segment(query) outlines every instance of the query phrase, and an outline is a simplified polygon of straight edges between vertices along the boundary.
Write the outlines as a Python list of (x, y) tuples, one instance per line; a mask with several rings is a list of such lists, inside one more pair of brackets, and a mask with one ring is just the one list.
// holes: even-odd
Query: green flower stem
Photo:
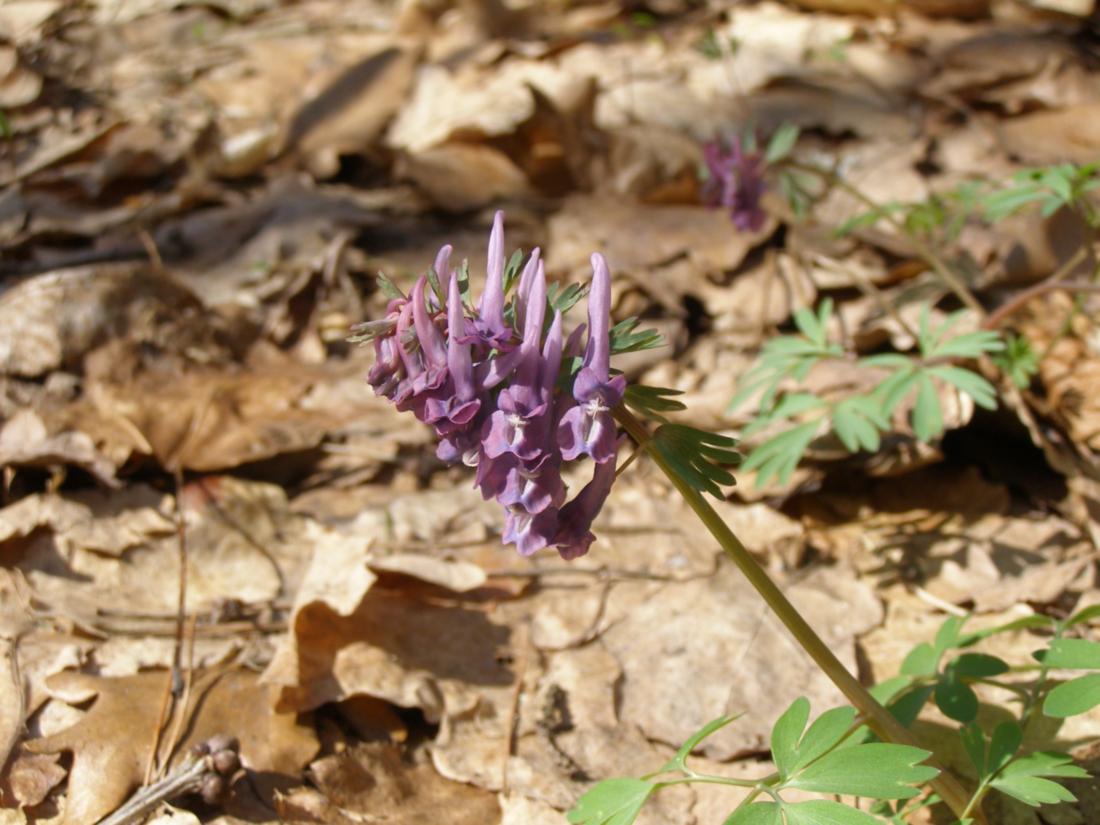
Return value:
[[(614, 411), (617, 421), (637, 444), (645, 446), (651, 457), (673, 484), (729, 557), (758, 592), (803, 648), (864, 718), (869, 726), (883, 741), (921, 747), (913, 734), (898, 722), (849, 672), (791, 603), (704, 497), (664, 460), (659, 451), (651, 448), (651, 435), (646, 425), (620, 404)], [(941, 773), (930, 783), (957, 816), (961, 817), (972, 799), (960, 783), (940, 765)], [(974, 811), (975, 822), (985, 823), (980, 811)]]

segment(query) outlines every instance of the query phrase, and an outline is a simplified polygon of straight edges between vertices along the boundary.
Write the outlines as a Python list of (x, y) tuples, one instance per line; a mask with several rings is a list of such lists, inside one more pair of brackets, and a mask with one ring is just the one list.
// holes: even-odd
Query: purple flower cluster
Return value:
[[(444, 462), (476, 466), (476, 483), (485, 499), (495, 498), (507, 511), (503, 537), (525, 555), (553, 545), (566, 560), (585, 554), (594, 538), (590, 528), (614, 481), (618, 435), (611, 411), (624, 396), (625, 378), (610, 375), (610, 275), (603, 257), (592, 255), (594, 272), (588, 296), (587, 343), (576, 375), (562, 368), (581, 355), (582, 325), (564, 341), (562, 313), (550, 307), (543, 263), (536, 248), (522, 269), (512, 298), (506, 297), (503, 213), (497, 212), (490, 235), (485, 290), (476, 306), (464, 302), (458, 273), (451, 265), (452, 247), (444, 246), (437, 254), (433, 268), (437, 278), (420, 277), (409, 295), (391, 299), (385, 318), (359, 327), (374, 341), (376, 361), (367, 378), (376, 392), (433, 427), (440, 438), (437, 454)], [(561, 473), (563, 463), (588, 456), (594, 461), (593, 478), (569, 502)]]
[(739, 136), (730, 141), (726, 149), (719, 140), (704, 145), (704, 158), (709, 176), (704, 188), (703, 197), (712, 206), (722, 205), (729, 210), (734, 224), (740, 231), (758, 231), (766, 221), (766, 215), (761, 206), (761, 200), (766, 188), (764, 173), (766, 165), (763, 153), (749, 150)]

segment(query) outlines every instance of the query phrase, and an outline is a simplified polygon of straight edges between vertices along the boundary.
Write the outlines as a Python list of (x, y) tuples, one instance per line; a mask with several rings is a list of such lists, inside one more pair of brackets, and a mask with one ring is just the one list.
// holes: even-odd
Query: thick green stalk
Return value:
[[(767, 574), (701, 493), (690, 485), (655, 449), (647, 449), (652, 440), (648, 428), (621, 404), (615, 411), (615, 417), (632, 439), (643, 446), (718, 542), (725, 553), (735, 564), (792, 634), (796, 640), (864, 718), (868, 725), (883, 741), (921, 747), (913, 734), (898, 722), (848, 671)], [(941, 772), (931, 785), (955, 814), (961, 816), (968, 807), (970, 796), (956, 779), (940, 766)], [(972, 812), (976, 822), (984, 822), (979, 811)]]

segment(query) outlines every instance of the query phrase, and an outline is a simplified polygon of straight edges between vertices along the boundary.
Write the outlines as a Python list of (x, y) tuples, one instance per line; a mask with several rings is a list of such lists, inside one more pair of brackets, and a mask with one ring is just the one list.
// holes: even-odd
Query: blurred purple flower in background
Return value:
[[(594, 538), (590, 529), (614, 482), (618, 434), (611, 412), (626, 392), (625, 378), (611, 375), (610, 273), (602, 256), (592, 255), (594, 273), (588, 299), (587, 345), (575, 375), (570, 371), (586, 328), (582, 326), (563, 342), (563, 312), (548, 302), (545, 271), (536, 248), (517, 278), (505, 269), (503, 213), (497, 212), (490, 236), (485, 289), (476, 305), (461, 291), (459, 274), (450, 267), (451, 246), (444, 246), (437, 254), (433, 273), (419, 278), (408, 296), (397, 294), (389, 303), (385, 318), (357, 325), (358, 340), (373, 342), (377, 360), (367, 376), (375, 392), (434, 428), (440, 439), (436, 455), (448, 464), (462, 462), (477, 468), (475, 482), (485, 499), (495, 498), (505, 509), (504, 539), (525, 555), (554, 546), (564, 559), (585, 555)], [(586, 456), (594, 459), (593, 479), (569, 502), (561, 473), (564, 463)]]
[(719, 141), (709, 142), (703, 149), (708, 175), (703, 192), (704, 200), (712, 206), (722, 205), (728, 209), (734, 224), (740, 231), (758, 231), (766, 221), (766, 214), (761, 206), (761, 200), (766, 188), (764, 177), (766, 162), (762, 152), (748, 149), (739, 135), (728, 142), (728, 149)]

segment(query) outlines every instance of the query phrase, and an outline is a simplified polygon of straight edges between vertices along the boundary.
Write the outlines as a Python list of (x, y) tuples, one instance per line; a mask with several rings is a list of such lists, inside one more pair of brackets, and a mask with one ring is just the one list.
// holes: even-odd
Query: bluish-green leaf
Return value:
[(1100, 704), (1100, 673), (1092, 673), (1072, 679), (1051, 689), (1044, 700), (1043, 711), (1046, 715), (1055, 718), (1065, 718), (1083, 713)]
[(616, 778), (600, 782), (584, 794), (566, 816), (567, 821), (576, 825), (631, 825), (649, 797), (658, 786), (654, 783), (634, 778)]
[(807, 729), (797, 747), (797, 760), (791, 772), (800, 770), (819, 758), (841, 742), (852, 727), (856, 713), (855, 707), (841, 706), (822, 713)]
[(1079, 624), (1088, 622), (1096, 618), (1100, 617), (1100, 604), (1096, 604), (1085, 608), (1070, 616), (1064, 623), (1067, 628)]
[(735, 810), (725, 821), (722, 825), (782, 825), (782, 816), (780, 807), (775, 802), (758, 802)]
[(987, 762), (987, 769), (990, 774), (998, 772), (1006, 766), (1019, 749), (1023, 738), (1023, 731), (1015, 721), (1007, 721), (998, 725), (991, 738)]
[(912, 363), (907, 363), (904, 368), (885, 379), (875, 388), (875, 394), (881, 398), (883, 414), (887, 416), (891, 415), (901, 401), (908, 395), (915, 385), (921, 373), (912, 367)]
[(800, 130), (796, 125), (789, 123), (783, 123), (772, 136), (765, 153), (765, 160), (766, 164), (772, 164), (788, 156), (798, 140)]
[(872, 686), (869, 691), (874, 698), (881, 704), (885, 705), (890, 703), (915, 681), (911, 676), (905, 675), (899, 675), (883, 681)]
[(870, 743), (833, 750), (801, 771), (784, 784), (789, 787), (829, 794), (851, 795), (879, 799), (901, 799), (913, 797), (920, 792), (914, 786), (924, 783), (938, 774), (935, 768), (920, 764), (931, 754), (927, 751), (908, 746), (885, 743)]
[(961, 637), (961, 630), (969, 617), (948, 616), (938, 629), (933, 642), (938, 658), (949, 649), (957, 646)]
[(967, 647), (983, 639), (1002, 633), (1025, 629), (1048, 628), (1055, 624), (1051, 618), (1041, 615), (1031, 615), (999, 625), (967, 633), (959, 636), (953, 646), (958, 647)]
[(1100, 643), (1082, 639), (1055, 639), (1041, 661), (1048, 667), (1053, 668), (1076, 669), (1100, 669)]
[(805, 307), (801, 308), (794, 313), (793, 319), (797, 328), (812, 342), (820, 349), (824, 349), (828, 346), (827, 337), (827, 324), (832, 312), (833, 303), (831, 298), (825, 298), (821, 303), (816, 314), (809, 308)]
[(926, 442), (937, 436), (943, 432), (943, 423), (942, 414), (935, 388), (931, 379), (926, 373), (922, 372), (918, 374), (918, 390), (916, 403), (913, 410), (912, 422), (915, 433), (920, 440)]
[(891, 714), (905, 727), (910, 727), (916, 719), (933, 692), (933, 686), (926, 685), (905, 693), (894, 700), (889, 707)]
[(777, 477), (780, 484), (784, 484), (797, 466), (799, 461), (820, 428), (823, 417), (794, 427), (766, 441), (753, 450), (742, 465), (745, 470), (759, 469), (755, 485), (762, 486), (772, 477)]
[(1074, 764), (1071, 758), (1064, 754), (1048, 752), (1036, 752), (1010, 762), (990, 783), (995, 788), (1032, 806), (1075, 800), (1074, 795), (1061, 785), (1041, 777), (1074, 778), (1085, 778), (1090, 776), (1085, 770)]
[(985, 353), (999, 352), (1004, 348), (1004, 344), (997, 333), (989, 330), (981, 330), (964, 334), (936, 344), (926, 358), (976, 358)]
[(788, 825), (881, 825), (881, 821), (868, 813), (832, 800), (811, 800), (804, 802), (784, 805), (783, 809), (786, 816)]
[(1063, 786), (1046, 779), (1030, 776), (1017, 776), (996, 779), (990, 784), (1000, 791), (1034, 808), (1040, 805), (1075, 801), (1076, 797)]
[(945, 365), (929, 368), (927, 372), (954, 386), (967, 395), (979, 406), (991, 410), (996, 408), (996, 391), (992, 384), (983, 377), (971, 371), (958, 367)]
[(941, 652), (936, 650), (931, 643), (923, 642), (911, 649), (904, 659), (900, 667), (900, 673), (913, 676), (926, 676), (936, 673)]
[(850, 452), (855, 453), (862, 449), (872, 452), (876, 451), (880, 445), (880, 435), (875, 425), (861, 406), (857, 397), (843, 401), (834, 408), (832, 415), (833, 429), (844, 445)]
[(798, 744), (809, 718), (810, 702), (804, 697), (798, 697), (779, 718), (772, 728), (771, 737), (772, 758), (782, 778), (788, 777), (796, 766), (798, 754)]
[(959, 735), (965, 751), (979, 778), (985, 778), (988, 774), (986, 768), (986, 745), (984, 733), (978, 724), (969, 724), (959, 729)]

